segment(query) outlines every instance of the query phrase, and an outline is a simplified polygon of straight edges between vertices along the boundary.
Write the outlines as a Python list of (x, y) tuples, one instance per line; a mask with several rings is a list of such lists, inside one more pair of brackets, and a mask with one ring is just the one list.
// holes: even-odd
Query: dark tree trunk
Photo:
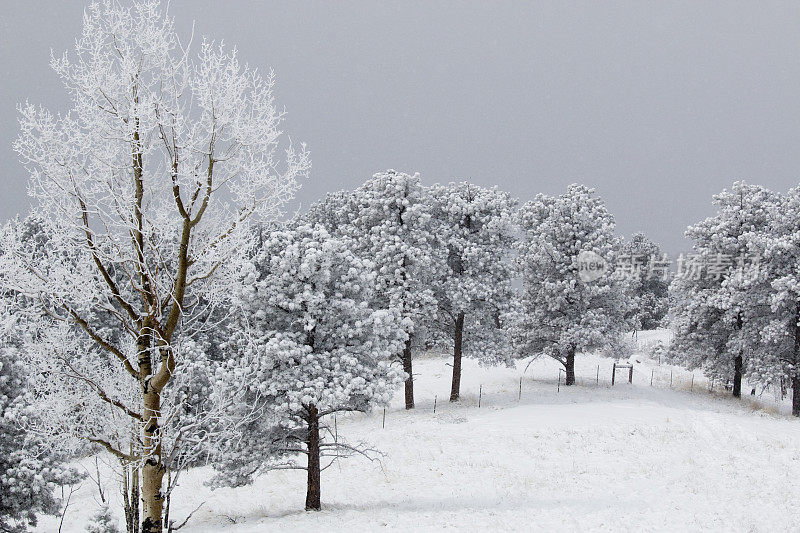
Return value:
[[(793, 416), (800, 417), (800, 377), (796, 368), (792, 380), (792, 412)], [(798, 303), (796, 307), (795, 316), (794, 333), (793, 358), (796, 365), (800, 360), (800, 303)]]
[(792, 385), (793, 389), (792, 394), (792, 415), (800, 418), (800, 376), (794, 376), (792, 379)]
[(734, 361), (733, 395), (734, 397), (739, 398), (741, 397), (742, 379), (743, 359), (741, 355), (737, 355)]
[(123, 471), (123, 485), (122, 489), (123, 497), (123, 504), (125, 516), (126, 533), (139, 533), (139, 501), (140, 497), (139, 492), (139, 473), (138, 466), (134, 464), (122, 463)]
[(409, 375), (405, 382), (405, 409), (414, 409), (414, 396), (412, 364), (412, 352), (411, 347), (412, 339), (410, 334), (408, 339), (406, 342), (402, 357), (403, 367), (404, 371)]
[(321, 510), (320, 476), (320, 449), (319, 426), (319, 414), (315, 405), (311, 404), (307, 410), (308, 433), (306, 442), (308, 455), (307, 476), (307, 494), (305, 506), (305, 510)]
[(460, 312), (457, 317), (455, 322), (454, 339), (454, 350), (453, 371), (450, 401), (454, 402), (458, 400), (460, 395), (461, 367), (463, 342), (463, 333), (465, 316), (464, 312)]
[(575, 384), (575, 372), (574, 368), (575, 352), (575, 348), (570, 348), (565, 360), (566, 380), (565, 384), (569, 386)]

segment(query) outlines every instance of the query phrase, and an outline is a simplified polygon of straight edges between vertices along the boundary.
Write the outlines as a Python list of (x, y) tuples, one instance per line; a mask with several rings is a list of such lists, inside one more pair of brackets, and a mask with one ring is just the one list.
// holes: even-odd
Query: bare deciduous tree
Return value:
[(282, 113), (273, 102), (273, 73), (264, 78), (238, 61), (236, 51), (203, 39), (197, 55), (190, 55), (188, 43), (181, 42), (158, 2), (135, 2), (130, 8), (109, 0), (88, 7), (73, 56), (52, 57), (52, 65), (70, 94), (73, 108), (60, 116), (28, 104), (21, 107), (21, 134), (14, 146), (31, 173), (30, 189), (49, 239), (44, 252), (10, 230), (3, 239), (2, 286), (25, 296), (29, 304), (22, 312), (30, 330), (26, 349), (43, 378), (36, 392), (54, 410), (40, 433), (94, 442), (125, 462), (136, 462), (141, 469), (142, 533), (161, 532), (164, 499), (165, 443), (187, 438), (179, 429), (167, 436), (170, 415), (162, 405), (171, 382), (181, 370), (182, 343), (202, 328), (204, 311), (228, 298), (242, 254), (251, 244), (250, 218), (276, 218), (311, 167), (307, 151), (282, 142)]

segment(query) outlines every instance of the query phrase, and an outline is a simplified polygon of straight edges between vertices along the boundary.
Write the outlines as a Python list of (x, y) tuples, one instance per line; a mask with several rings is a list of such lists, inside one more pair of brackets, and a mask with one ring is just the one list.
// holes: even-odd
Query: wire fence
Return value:
[[(588, 368), (584, 363), (575, 378), (576, 389), (594, 388), (613, 389), (631, 387), (648, 387), (694, 393), (711, 393), (723, 396), (732, 394), (732, 384), (675, 366), (659, 364), (655, 361), (643, 363), (617, 362), (610, 360)], [(566, 373), (563, 368), (527, 371), (513, 382), (479, 384), (475, 390), (463, 384), (459, 400), (455, 405), (461, 407), (473, 406), (480, 408), (506, 407), (525, 402), (532, 395), (540, 395), (551, 386), (558, 395), (573, 387), (566, 386)], [(743, 383), (742, 394), (760, 407), (777, 409), (784, 400), (787, 391), (780, 391), (778, 387), (765, 387), (751, 396), (751, 387)], [(431, 411), (435, 414), (450, 410), (449, 396), (434, 394), (432, 399), (418, 397), (415, 411)], [(381, 411), (381, 425), (385, 428), (387, 424), (387, 409)]]

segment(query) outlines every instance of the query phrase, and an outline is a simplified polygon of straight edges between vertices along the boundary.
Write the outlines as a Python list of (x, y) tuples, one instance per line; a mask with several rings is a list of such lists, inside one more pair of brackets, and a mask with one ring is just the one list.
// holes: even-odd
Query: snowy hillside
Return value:
[[(736, 401), (716, 385), (712, 394), (704, 377), (664, 365), (635, 354), (634, 385), (628, 385), (626, 372), (620, 371), (615, 387), (610, 387), (611, 360), (588, 355), (576, 359), (578, 386), (558, 386), (558, 364), (549, 357), (534, 361), (524, 374), (526, 361), (513, 368), (482, 368), (466, 360), (461, 403), (447, 403), (450, 375), (447, 357), (434, 356), (416, 362), (417, 410), (405, 412), (401, 390), (386, 415), (383, 429), (383, 411), (337, 418), (338, 431), (351, 441), (366, 440), (386, 454), (379, 465), (358, 457), (338, 462), (322, 473), (322, 512), (304, 512), (305, 471), (275, 471), (259, 478), (252, 487), (211, 491), (202, 484), (211, 474), (207, 468), (190, 471), (181, 481), (172, 515), (178, 521), (202, 502), (206, 502), (182, 531), (246, 533), (269, 531), (313, 531), (554, 530), (646, 531), (657, 530), (790, 531), (800, 522), (800, 480), (800, 426), (787, 416), (788, 405), (775, 405), (769, 393)], [(84, 519), (97, 508), (97, 489), (88, 478), (72, 497), (62, 532), (83, 532)], [(643, 347), (666, 336), (664, 332), (640, 332), (638, 341)], [(112, 511), (118, 512), (116, 480), (106, 479), (105, 490), (112, 499)], [(40, 531), (57, 531), (59, 520), (48, 516), (40, 522)], [(669, 386), (669, 371), (673, 370), (673, 390)]]

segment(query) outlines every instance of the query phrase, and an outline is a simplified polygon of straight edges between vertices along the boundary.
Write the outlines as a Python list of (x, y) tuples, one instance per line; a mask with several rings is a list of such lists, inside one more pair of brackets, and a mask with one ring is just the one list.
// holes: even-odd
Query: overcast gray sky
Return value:
[[(237, 45), (245, 62), (263, 69), (276, 68), (278, 101), (289, 111), (284, 130), (310, 146), (314, 169), (299, 198), (306, 205), (329, 191), (355, 187), (378, 170), (389, 168), (420, 173), (427, 183), (467, 179), (483, 185), (497, 185), (526, 201), (539, 192), (557, 194), (574, 181), (596, 187), (616, 218), (620, 234), (642, 230), (674, 253), (686, 248), (682, 235), (686, 225), (711, 214), (711, 195), (739, 178), (781, 190), (800, 184), (800, 3), (730, 2), (380, 2), (293, 2), (172, 0), (170, 10), (184, 36), (195, 20), (197, 33)], [(0, 220), (28, 211), (27, 177), (10, 146), (18, 132), (15, 106), (26, 99), (54, 110), (67, 110), (66, 94), (48, 64), (50, 48), (60, 53), (71, 46), (80, 29), (84, 1), (1, 0), (0, 35)]]

